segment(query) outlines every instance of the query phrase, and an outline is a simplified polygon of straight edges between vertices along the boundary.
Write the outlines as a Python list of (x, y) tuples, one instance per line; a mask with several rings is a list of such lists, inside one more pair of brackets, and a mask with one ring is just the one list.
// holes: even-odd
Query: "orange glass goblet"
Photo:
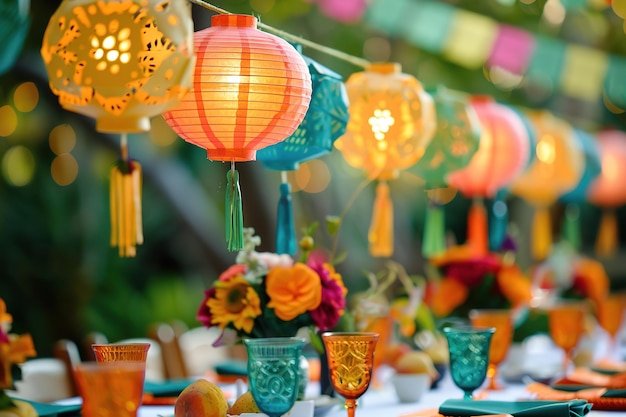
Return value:
[(354, 417), (357, 405), (355, 401), (367, 391), (371, 379), (375, 349), (380, 334), (372, 332), (324, 332), (322, 336), (327, 356), (331, 383), (338, 394), (342, 395), (345, 399), (345, 406), (349, 417)]
[(96, 358), (96, 362), (101, 363), (121, 361), (132, 362), (146, 362), (148, 351), (150, 347), (150, 343), (113, 343), (109, 344), (92, 344), (92, 349)]
[(626, 307), (626, 301), (623, 295), (611, 294), (595, 306), (599, 325), (606, 331), (610, 338), (610, 343), (608, 349), (609, 356), (614, 355), (617, 348), (617, 334), (621, 328)]
[(562, 370), (565, 374), (572, 363), (572, 354), (574, 349), (577, 345), (583, 333), (585, 313), (586, 307), (584, 302), (579, 300), (562, 300), (556, 302), (547, 308), (549, 330), (550, 336), (555, 344), (564, 350), (564, 357)]
[(487, 376), (489, 381), (488, 390), (498, 390), (504, 388), (497, 383), (497, 370), (499, 365), (505, 358), (509, 350), (513, 335), (513, 328), (512, 315), (510, 309), (472, 309), (469, 314), (472, 325), (478, 327), (492, 327), (496, 329), (491, 340)]

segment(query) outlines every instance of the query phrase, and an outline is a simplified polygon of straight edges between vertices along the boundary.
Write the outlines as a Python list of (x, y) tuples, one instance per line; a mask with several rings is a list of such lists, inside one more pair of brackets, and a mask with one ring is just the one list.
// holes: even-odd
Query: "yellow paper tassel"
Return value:
[(552, 227), (549, 209), (546, 207), (540, 207), (535, 210), (532, 227), (531, 250), (532, 255), (535, 260), (541, 261), (547, 258), (552, 248)]
[(596, 255), (607, 258), (616, 254), (618, 243), (618, 227), (617, 218), (613, 210), (606, 210), (603, 214), (600, 223), (595, 245)]
[(134, 257), (136, 253), (136, 245), (143, 243), (142, 217), (141, 197), (142, 177), (141, 165), (136, 161), (131, 160), (127, 161), (121, 161), (112, 168), (110, 184), (111, 239), (111, 245), (119, 247), (119, 257)]
[(471, 248), (473, 255), (480, 256), (486, 254), (489, 248), (488, 241), (488, 234), (487, 213), (482, 199), (475, 198), (468, 212), (467, 237), (467, 245)]
[(370, 255), (377, 257), (390, 257), (393, 253), (393, 205), (390, 196), (390, 190), (386, 181), (380, 181), (376, 190), (376, 197), (373, 209), (372, 221), (368, 235)]

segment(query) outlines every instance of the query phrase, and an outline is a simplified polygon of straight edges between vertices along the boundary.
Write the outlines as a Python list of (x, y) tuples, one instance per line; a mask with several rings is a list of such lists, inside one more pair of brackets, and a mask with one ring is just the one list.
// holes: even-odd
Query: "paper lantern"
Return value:
[(626, 176), (626, 133), (616, 130), (605, 130), (597, 133), (596, 140), (599, 148), (601, 164), (601, 174), (589, 185), (587, 196), (590, 202), (604, 209), (596, 240), (596, 252), (601, 256), (608, 257), (614, 254), (617, 248), (618, 240), (618, 224), (614, 209), (626, 203), (626, 188), (623, 183)]
[(477, 115), (469, 104), (468, 97), (460, 93), (448, 90), (443, 87), (438, 87), (433, 95), (436, 113), (437, 127), (433, 138), (426, 148), (424, 155), (410, 170), (425, 181), (424, 187), (428, 195), (428, 200), (424, 225), (424, 236), (422, 244), (422, 254), (427, 258), (443, 252), (446, 248), (445, 241), (445, 220), (443, 207), (456, 193), (447, 193), (448, 197), (442, 197), (443, 190), (436, 191), (447, 186), (447, 177), (450, 173), (467, 166), (479, 145), (481, 127)]
[(311, 78), (306, 62), (293, 46), (281, 38), (257, 29), (257, 18), (247, 15), (217, 15), (212, 17), (211, 27), (194, 33), (194, 42), (197, 59), (192, 91), (183, 98), (179, 106), (163, 114), (165, 120), (182, 139), (207, 150), (209, 160), (232, 162), (228, 177), (226, 209), (227, 214), (226, 237), (229, 250), (241, 250), (243, 243), (243, 220), (238, 175), (234, 167), (234, 162), (255, 160), (257, 150), (279, 142), (289, 137), (303, 120), (311, 98)]
[(127, 133), (149, 131), (150, 125), (149, 118), (159, 114), (175, 105), (190, 87), (194, 60), (192, 44), (193, 25), (189, 4), (184, 0), (131, 0), (112, 2), (92, 0), (64, 0), (52, 16), (44, 34), (41, 52), (48, 74), (51, 89), (59, 98), (59, 102), (63, 108), (95, 119), (97, 131), (122, 134), (121, 160), (113, 167), (111, 185), (111, 244), (119, 247), (120, 256), (135, 256), (136, 246), (144, 241), (141, 226), (141, 168), (138, 162), (129, 159), (126, 138)]
[(584, 169), (582, 175), (577, 184), (573, 189), (560, 196), (559, 200), (567, 205), (566, 206), (562, 229), (563, 240), (567, 241), (576, 250), (581, 250), (581, 235), (579, 219), (579, 204), (587, 201), (587, 192), (590, 185), (601, 172), (601, 163), (598, 144), (592, 135), (579, 129), (574, 129), (574, 134), (584, 155)]
[[(488, 229), (488, 236), (489, 250), (494, 251), (499, 251), (506, 245), (509, 227), (508, 216), (508, 209), (506, 201), (511, 192), (508, 186), (499, 190), (491, 200), (491, 205), (489, 210)], [(524, 125), (528, 136), (529, 149), (535, 149), (536, 140), (534, 128), (525, 113), (520, 108), (508, 106), (520, 119)], [(528, 156), (525, 167), (526, 170), (535, 162), (535, 152), (528, 152)]]
[(535, 207), (535, 213), (533, 223), (531, 252), (535, 259), (542, 260), (548, 256), (552, 245), (552, 230), (549, 211), (549, 207), (557, 200), (559, 196), (574, 188), (582, 175), (584, 167), (584, 157), (582, 149), (577, 142), (573, 129), (567, 122), (557, 118), (547, 111), (535, 111), (528, 114), (529, 118), (535, 129), (537, 139), (534, 151), (536, 155), (535, 162), (521, 175), (512, 184), (512, 192), (516, 195), (523, 198)]
[[(346, 90), (341, 76), (310, 58), (303, 56), (311, 74), (312, 92), (310, 104), (303, 121), (292, 135), (283, 141), (257, 151), (257, 159), (261, 161), (266, 168), (283, 172), (297, 170), (300, 163), (320, 157), (330, 152), (336, 139), (344, 134), (348, 118), (348, 102)], [(280, 194), (277, 213), (276, 242), (276, 252), (294, 255), (297, 250), (295, 228), (291, 198), (291, 190), (285, 174), (281, 175)], [(296, 49), (301, 53), (301, 47), (296, 44)]]
[(417, 162), (422, 156), (434, 133), (436, 122), (432, 97), (424, 91), (418, 80), (407, 74), (402, 73), (400, 65), (395, 63), (374, 63), (364, 71), (352, 74), (346, 84), (349, 101), (349, 119), (345, 135), (339, 138), (335, 144), (350, 165), (364, 170), (368, 178), (378, 180), (372, 220), (368, 236), (371, 255), (379, 257), (387, 257), (393, 254), (393, 208), (387, 181), (396, 178), (400, 170), (408, 168)]
[(30, 0), (5, 0), (0, 3), (0, 74), (7, 72), (13, 65), (22, 49), (25, 40), (30, 26), (30, 20), (29, 16)]
[(477, 115), (482, 127), (481, 137), (478, 151), (473, 156), (468, 166), (449, 175), (448, 181), (449, 185), (456, 188), (466, 196), (474, 200), (468, 216), (467, 240), (475, 253), (480, 254), (486, 253), (488, 249), (487, 226), (487, 216), (482, 199), (494, 197), (497, 191), (505, 187), (515, 179), (525, 168), (529, 152), (529, 139), (527, 131), (519, 116), (512, 110), (488, 97), (481, 96), (471, 98), (470, 103)]

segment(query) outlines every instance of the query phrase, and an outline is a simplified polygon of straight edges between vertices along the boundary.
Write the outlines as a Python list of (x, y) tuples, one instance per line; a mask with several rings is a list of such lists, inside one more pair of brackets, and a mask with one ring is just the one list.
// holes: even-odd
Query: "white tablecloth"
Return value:
[[(415, 412), (427, 409), (437, 409), (441, 403), (450, 398), (462, 398), (462, 392), (452, 382), (447, 375), (441, 382), (439, 388), (427, 391), (418, 403), (400, 404), (390, 383), (383, 382), (379, 388), (371, 387), (363, 396), (356, 411), (356, 417), (398, 417)], [(513, 401), (520, 399), (531, 399), (530, 394), (526, 392), (523, 385), (509, 385), (502, 391), (490, 391), (486, 399), (495, 400)], [(140, 408), (139, 417), (148, 417), (173, 416), (173, 407), (151, 406), (145, 406)], [(588, 417), (615, 417), (624, 415), (624, 412), (597, 411), (592, 410)], [(346, 412), (341, 406), (337, 406), (323, 417), (346, 417)], [(310, 384), (308, 391), (309, 395), (314, 395), (318, 389), (317, 384)]]

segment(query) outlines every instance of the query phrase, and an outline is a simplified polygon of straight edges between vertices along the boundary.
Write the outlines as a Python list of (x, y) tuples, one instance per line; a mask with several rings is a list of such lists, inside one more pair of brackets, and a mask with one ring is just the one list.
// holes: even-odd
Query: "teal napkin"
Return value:
[(167, 380), (163, 382), (159, 382), (145, 381), (144, 386), (144, 393), (149, 393), (156, 397), (172, 397), (177, 396), (189, 385), (195, 381), (192, 379), (175, 379), (171, 380)]
[(219, 375), (228, 375), (247, 376), (247, 362), (242, 360), (232, 360), (222, 363), (218, 364), (214, 366), (215, 372)]
[(591, 409), (591, 405), (585, 400), (557, 401), (501, 401), (479, 400), (461, 400), (449, 399), (440, 405), (439, 412), (445, 416), (450, 416), (467, 417), (480, 415), (499, 414), (510, 414), (516, 417), (581, 417), (586, 415)]

